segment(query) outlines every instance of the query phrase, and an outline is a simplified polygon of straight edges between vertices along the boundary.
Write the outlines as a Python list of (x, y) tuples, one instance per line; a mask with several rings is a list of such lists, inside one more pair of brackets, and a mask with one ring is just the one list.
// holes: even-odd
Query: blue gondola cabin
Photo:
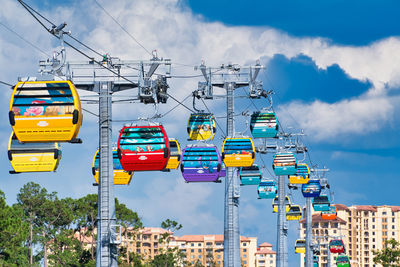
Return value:
[(261, 199), (273, 199), (276, 197), (277, 193), (277, 185), (275, 181), (271, 180), (266, 180), (268, 181), (261, 181), (259, 185), (258, 186), (257, 193), (258, 191), (258, 197)]
[(275, 175), (279, 176), (282, 175), (292, 175), (296, 173), (297, 169), (297, 162), (296, 158), (294, 154), (290, 152), (280, 152), (276, 154), (275, 153), (273, 160), (273, 168)]
[(276, 116), (275, 113), (271, 112), (254, 112), (251, 116), (250, 125), (250, 129), (253, 137), (256, 138), (273, 138), (277, 136), (278, 130), (278, 121)]
[(262, 176), (261, 171), (258, 165), (253, 165), (249, 167), (241, 167), (239, 170), (239, 176), (241, 181), (241, 185), (258, 185), (261, 181)]

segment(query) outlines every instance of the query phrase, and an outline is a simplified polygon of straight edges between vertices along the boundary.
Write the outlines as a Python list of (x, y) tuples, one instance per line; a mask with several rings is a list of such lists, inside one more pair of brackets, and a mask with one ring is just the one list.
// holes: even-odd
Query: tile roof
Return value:
[(257, 252), (255, 253), (256, 255), (259, 254), (276, 254), (276, 252), (270, 249), (263, 247), (265, 248), (257, 249)]
[[(322, 219), (321, 214), (322, 213), (317, 213), (312, 215), (312, 223), (328, 222), (332, 222), (337, 223), (346, 224), (346, 221), (338, 217), (334, 220), (326, 220)], [(303, 219), (298, 222), (300, 223), (305, 223), (306, 221), (307, 220)]]
[(259, 245), (260, 248), (265, 247), (272, 247), (273, 245), (269, 243), (265, 242)]
[[(224, 236), (222, 235), (183, 235), (185, 236), (178, 237), (177, 236), (176, 241), (193, 242), (201, 242), (208, 241), (223, 242), (224, 240)], [(252, 238), (248, 237), (241, 236), (240, 239), (242, 242), (246, 242), (252, 240), (250, 239)]]

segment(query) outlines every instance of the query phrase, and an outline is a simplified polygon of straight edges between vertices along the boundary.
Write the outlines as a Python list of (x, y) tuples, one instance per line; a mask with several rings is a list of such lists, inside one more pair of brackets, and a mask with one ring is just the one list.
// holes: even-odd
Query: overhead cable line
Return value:
[(96, 51), (90, 47), (80, 41), (76, 38), (71, 35), (67, 35), (72, 39), (86, 48), (96, 54), (100, 56), (101, 57), (105, 56), (100, 53)]
[(153, 54), (148, 50), (133, 36), (113, 17), (97, 0), (94, 0), (95, 3), (111, 18), (115, 23), (119, 25), (122, 30), (129, 36), (130, 36), (133, 41), (134, 41), (141, 47), (151, 56), (153, 56)]
[(85, 111), (88, 113), (97, 117), (99, 117), (99, 115), (94, 113), (95, 112), (92, 112), (84, 108), (81, 109)]
[[(222, 132), (224, 137), (226, 137), (226, 133), (225, 132), (218, 122), (218, 121), (216, 118), (215, 121), (218, 127), (221, 131)], [(212, 113), (208, 107), (202, 97), (201, 99), (204, 105), (209, 113)]]
[[(204, 75), (202, 74), (198, 74), (200, 75), (185, 75), (187, 76), (183, 75), (171, 75), (171, 78), (193, 78), (204, 77)], [(220, 69), (217, 70), (211, 73), (212, 74), (214, 74), (221, 71)]]
[[(60, 37), (54, 34), (51, 30), (46, 27), (43, 22), (38, 19), (33, 13), (37, 14), (40, 17), (47, 22), (53, 26), (51, 27), (56, 27), (56, 25), (37, 11), (27, 4), (21, 0), (17, 0), (46, 30), (48, 32), (54, 36), (59, 39)], [(69, 42), (64, 40), (65, 45), (66, 44), (76, 51), (90, 60), (94, 62), (103, 68), (106, 69), (115, 75), (131, 83), (136, 85), (136, 83), (121, 75), (115, 71), (102, 64), (101, 62), (96, 60), (92, 57), (83, 52), (77, 48)], [(70, 34), (67, 35), (73, 40), (86, 48), (101, 57), (105, 56), (98, 52)], [(171, 78), (189, 78), (202, 77), (203, 75), (178, 75), (174, 76), (171, 76)], [(127, 67), (137, 70), (140, 70), (131, 66)], [(151, 56), (153, 56), (148, 50), (143, 47)], [(212, 73), (219, 72), (221, 70), (217, 70)], [(175, 63), (173, 64), (186, 65), (179, 63)], [(100, 5), (96, 0), (93, 1)], [(186, 66), (194, 67), (195, 66), (187, 65)], [(104, 10), (106, 13), (105, 9)]]
[(194, 111), (181, 102), (171, 95), (167, 93), (165, 93), (175, 101), (186, 108), (187, 109), (193, 113), (195, 113), (195, 111)]
[(0, 21), (0, 25), (1, 25), (9, 31), (11, 32), (27, 43), (34, 48), (45, 55), (49, 57), (51, 57), (50, 55), (40, 48), (24, 38), (19, 34)]
[[(161, 116), (161, 118), (166, 116), (167, 115), (175, 109), (181, 104), (179, 103), (178, 104), (168, 111)], [(183, 102), (187, 100), (191, 95), (190, 93), (186, 98), (179, 102), (182, 102)]]
[[(176, 105), (172, 108), (163, 114), (162, 114), (158, 117), (156, 118), (162, 118), (169, 114), (171, 112), (179, 106), (182, 105), (181, 103), (187, 100), (191, 95), (191, 94), (189, 95), (181, 101), (179, 101), (177, 105)], [(139, 119), (134, 119), (136, 120), (113, 120), (113, 122), (130, 122), (139, 121)]]
[(14, 86), (11, 84), (0, 80), (0, 83), (6, 85), (10, 86), (10, 87)]
[[(105, 66), (99, 61), (96, 60), (80, 50), (70, 43), (64, 40), (65, 45), (66, 44), (79, 53), (97, 64), (103, 68), (106, 69), (118, 77), (119, 77), (125, 80), (134, 85), (136, 85), (136, 83), (125, 77), (121, 75), (117, 72)], [(56, 35), (43, 24), (43, 22), (38, 19), (33, 13), (34, 12), (47, 21), (54, 26), (56, 26), (46, 18), (32, 8), (21, 0), (18, 0), (21, 4), (48, 32), (54, 36), (59, 39), (59, 38), (61, 38)]]

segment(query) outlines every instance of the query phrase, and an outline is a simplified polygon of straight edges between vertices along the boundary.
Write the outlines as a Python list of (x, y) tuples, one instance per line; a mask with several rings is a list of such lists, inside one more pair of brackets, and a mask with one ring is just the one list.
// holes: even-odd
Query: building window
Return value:
[(243, 249), (243, 252), (247, 252), (247, 249)]
[(202, 251), (202, 249), (198, 249), (198, 252), (201, 253)]
[(375, 218), (372, 218), (372, 222), (375, 222)]
[(243, 246), (247, 246), (247, 243), (243, 243)]
[(192, 248), (194, 245), (194, 243), (191, 243)]
[(201, 245), (201, 243), (198, 243), (199, 248)]
[(383, 213), (382, 211), (382, 215), (386, 215), (387, 214), (385, 210)]
[(199, 255), (198, 258), (201, 259), (202, 257), (203, 256)]
[(395, 218), (392, 218), (392, 222), (394, 223), (395, 222)]

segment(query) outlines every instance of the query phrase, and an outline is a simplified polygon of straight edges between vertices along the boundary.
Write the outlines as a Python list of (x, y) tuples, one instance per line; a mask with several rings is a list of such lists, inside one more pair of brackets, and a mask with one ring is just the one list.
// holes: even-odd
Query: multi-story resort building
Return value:
[[(382, 249), (386, 240), (393, 239), (400, 241), (400, 206), (375, 206), (371, 205), (351, 206), (348, 207), (341, 204), (336, 204), (337, 212), (337, 219), (332, 221), (321, 220), (320, 213), (313, 213), (312, 218), (314, 242), (320, 242), (321, 246), (319, 260), (320, 266), (325, 267), (328, 261), (328, 251), (327, 244), (332, 238), (342, 239), (345, 245), (346, 253), (350, 258), (351, 262), (351, 266), (368, 267), (378, 266), (373, 263), (373, 255), (372, 251)], [(300, 238), (305, 239), (305, 220), (300, 220)], [(331, 254), (331, 265), (335, 263), (336, 254)], [(304, 256), (302, 253), (301, 258), (301, 266), (304, 266)]]
[(258, 267), (275, 267), (276, 265), (276, 252), (272, 250), (272, 244), (266, 243), (267, 242), (260, 244), (258, 249), (257, 247), (256, 258), (256, 262), (255, 266)]
[[(145, 227), (138, 230), (129, 227), (126, 233), (122, 230), (123, 234), (118, 239), (120, 242), (120, 246), (126, 247), (129, 252), (133, 252), (141, 255), (144, 261), (152, 260), (157, 255), (169, 248), (174, 248), (180, 251), (184, 256), (184, 260), (192, 265), (199, 263), (205, 266), (209, 266), (222, 267), (224, 255), (224, 235), (185, 235), (180, 237), (172, 235), (173, 233), (161, 228), (153, 227)], [(241, 236), (240, 243), (241, 265), (244, 267), (276, 267), (276, 254), (272, 249), (272, 244), (264, 243), (257, 247), (257, 237), (245, 237)], [(76, 235), (76, 238), (82, 238), (87, 247), (96, 245), (96, 241), (91, 241), (90, 237)], [(160, 242), (160, 238), (168, 236), (166, 242)]]

